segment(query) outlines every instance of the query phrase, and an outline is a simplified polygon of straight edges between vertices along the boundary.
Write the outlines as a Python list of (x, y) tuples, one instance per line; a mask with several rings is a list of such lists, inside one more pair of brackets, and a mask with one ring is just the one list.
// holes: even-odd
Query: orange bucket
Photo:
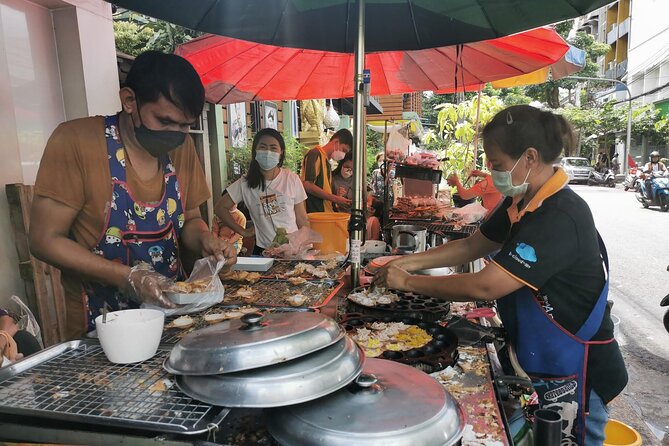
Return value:
[(642, 446), (642, 439), (640, 435), (636, 430), (622, 422), (616, 420), (610, 419), (605, 427), (605, 439), (603, 445), (606, 446)]
[(322, 235), (323, 239), (322, 243), (315, 243), (313, 247), (324, 254), (336, 252), (346, 253), (347, 249), (349, 235), (348, 230), (348, 222), (350, 217), (349, 213), (327, 212), (308, 213), (308, 218), (312, 229)]

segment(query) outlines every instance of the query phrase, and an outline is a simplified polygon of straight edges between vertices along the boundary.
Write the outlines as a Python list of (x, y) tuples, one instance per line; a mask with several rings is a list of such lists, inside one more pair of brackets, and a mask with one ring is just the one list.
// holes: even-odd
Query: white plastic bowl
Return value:
[(102, 323), (102, 316), (98, 316), (95, 321), (99, 341), (109, 361), (114, 363), (125, 364), (140, 362), (148, 359), (154, 356), (159, 345), (164, 324), (164, 313), (158, 310), (148, 309), (132, 309), (107, 313), (106, 323)]

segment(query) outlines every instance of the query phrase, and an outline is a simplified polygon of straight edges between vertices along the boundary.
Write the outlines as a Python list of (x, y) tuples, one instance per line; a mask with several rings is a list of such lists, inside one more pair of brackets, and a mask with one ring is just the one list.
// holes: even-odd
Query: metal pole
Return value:
[[(365, 133), (364, 123), (363, 78), (363, 73), (365, 61), (365, 0), (358, 0), (358, 18), (357, 35), (355, 51), (354, 108), (354, 124), (353, 135), (354, 139), (353, 156), (353, 182), (354, 188), (353, 193), (351, 218), (355, 218), (357, 211), (364, 210), (363, 191), (366, 174), (366, 160), (364, 155)], [(353, 288), (358, 287), (361, 262), (361, 256), (360, 252), (362, 237), (362, 230), (356, 229), (350, 233), (350, 247), (351, 283)]]
[(631, 92), (626, 83), (615, 79), (600, 78), (579, 76), (569, 76), (568, 79), (592, 81), (604, 81), (619, 84), (624, 86), (626, 90), (628, 98), (628, 111), (627, 130), (625, 147), (623, 151), (622, 170), (621, 174), (626, 174), (628, 170), (628, 157), (631, 147), (631, 137), (632, 115), (632, 97)]

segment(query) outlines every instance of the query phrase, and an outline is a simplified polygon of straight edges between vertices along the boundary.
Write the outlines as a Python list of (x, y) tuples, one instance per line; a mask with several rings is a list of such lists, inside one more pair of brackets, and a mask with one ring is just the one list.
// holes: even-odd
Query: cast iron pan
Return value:
[[(383, 316), (390, 315), (399, 315), (422, 320), (432, 322), (444, 319), (449, 314), (450, 308), (450, 302), (441, 299), (399, 291), (391, 290), (400, 297), (399, 301), (389, 304), (382, 304), (374, 306), (364, 306), (354, 301), (347, 296), (349, 310), (354, 313)], [(358, 287), (351, 292), (358, 292), (363, 291), (367, 287)]]
[(436, 323), (398, 315), (392, 316), (372, 316), (352, 313), (345, 315), (340, 323), (349, 335), (354, 334), (356, 329), (375, 322), (401, 322), (408, 325), (414, 325), (425, 330), (434, 339), (422, 347), (405, 351), (384, 351), (378, 358), (391, 360), (415, 367), (427, 373), (431, 373), (442, 370), (449, 366), (453, 366), (457, 362), (458, 354), (457, 348), (458, 344), (457, 336), (449, 329)]

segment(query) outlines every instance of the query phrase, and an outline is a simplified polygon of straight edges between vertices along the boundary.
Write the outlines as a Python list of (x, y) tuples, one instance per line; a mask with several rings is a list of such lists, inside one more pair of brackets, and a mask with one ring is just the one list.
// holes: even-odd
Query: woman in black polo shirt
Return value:
[[(483, 130), (484, 147), (495, 186), (506, 198), (475, 234), (466, 239), (450, 242), (432, 250), (395, 260), (378, 272), (375, 281), (377, 285), (439, 297), (454, 301), (480, 300), (485, 301), (498, 300), (499, 312), (522, 367), (531, 376), (543, 407), (558, 410), (563, 418), (563, 444), (601, 445), (604, 439), (604, 427), (608, 419), (606, 404), (622, 391), (627, 381), (625, 366), (617, 343), (613, 338), (613, 325), (607, 304), (608, 282), (608, 262), (604, 245), (599, 237), (587, 204), (567, 186), (568, 178), (564, 171), (553, 167), (553, 162), (564, 148), (573, 143), (572, 129), (563, 117), (525, 105), (511, 107), (497, 114)], [(478, 273), (436, 277), (412, 275), (408, 272), (429, 268), (459, 265), (485, 256), (499, 249), (490, 264)]]

